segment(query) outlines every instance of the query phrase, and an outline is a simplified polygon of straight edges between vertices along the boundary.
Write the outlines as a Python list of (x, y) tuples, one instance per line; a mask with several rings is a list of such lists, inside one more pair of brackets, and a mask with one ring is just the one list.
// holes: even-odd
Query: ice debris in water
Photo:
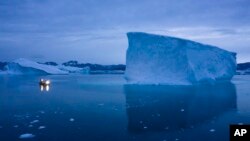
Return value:
[(38, 123), (40, 121), (38, 120), (32, 120), (34, 121), (30, 122), (31, 124)]
[(34, 138), (36, 136), (30, 133), (24, 133), (26, 134), (22, 134), (18, 137), (21, 139)]
[(45, 126), (41, 126), (37, 129), (42, 129), (47, 128)]
[(42, 114), (46, 113), (44, 111), (40, 111), (41, 115)]
[(215, 129), (211, 129), (208, 131), (212, 132), (215, 132)]
[(69, 121), (74, 122), (72, 121), (76, 121), (72, 118), (71, 117)]

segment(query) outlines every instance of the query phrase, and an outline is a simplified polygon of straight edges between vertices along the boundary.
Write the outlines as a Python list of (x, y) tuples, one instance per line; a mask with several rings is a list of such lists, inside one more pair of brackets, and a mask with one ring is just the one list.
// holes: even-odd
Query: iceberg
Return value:
[(69, 66), (61, 65), (56, 66), (61, 70), (66, 71), (70, 73), (78, 73), (85, 74), (89, 74), (90, 69), (91, 68), (87, 67), (82, 68)]
[(7, 73), (8, 74), (68, 74), (68, 72), (66, 71), (61, 70), (55, 66), (47, 65), (43, 64), (39, 64), (39, 63), (22, 58), (21, 58), (9, 63), (5, 66), (5, 70)]
[(173, 37), (157, 35), (139, 32), (127, 32), (128, 42), (129, 46), (128, 47), (126, 57), (126, 66), (125, 77), (129, 83), (144, 84), (158, 84), (181, 85), (189, 85), (203, 83), (213, 83), (217, 81), (230, 81), (234, 75), (236, 71), (236, 53), (231, 52), (214, 46), (202, 44), (197, 42), (192, 41)]

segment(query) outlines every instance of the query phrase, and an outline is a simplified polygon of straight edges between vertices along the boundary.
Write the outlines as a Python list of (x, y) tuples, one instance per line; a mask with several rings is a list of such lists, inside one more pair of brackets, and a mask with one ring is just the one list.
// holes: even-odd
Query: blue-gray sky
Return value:
[(53, 61), (62, 62), (70, 60), (77, 60), (81, 62), (85, 62), (107, 64), (125, 63), (127, 44), (126, 32), (131, 31), (139, 31), (178, 37), (185, 38), (208, 44), (215, 45), (228, 50), (233, 51), (238, 53), (238, 62), (243, 62), (250, 61), (250, 0), (225, 0), (221, 1), (217, 0), (151, 0), (0, 0), (0, 61), (10, 61), (20, 57), (40, 61)]

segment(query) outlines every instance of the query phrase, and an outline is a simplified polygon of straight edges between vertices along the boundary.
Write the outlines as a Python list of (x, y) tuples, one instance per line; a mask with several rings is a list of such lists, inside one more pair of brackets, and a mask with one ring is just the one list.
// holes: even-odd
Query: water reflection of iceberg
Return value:
[(210, 86), (206, 85), (194, 86), (161, 86), (139, 85), (125, 85), (124, 88), (126, 95), (127, 110), (128, 120), (128, 129), (130, 132), (137, 133), (147, 131), (161, 131), (166, 130), (171, 131), (189, 128), (198, 124), (200, 124), (213, 119), (213, 118), (222, 114), (225, 112), (236, 108), (236, 93), (235, 86), (230, 83), (221, 83), (214, 85)]

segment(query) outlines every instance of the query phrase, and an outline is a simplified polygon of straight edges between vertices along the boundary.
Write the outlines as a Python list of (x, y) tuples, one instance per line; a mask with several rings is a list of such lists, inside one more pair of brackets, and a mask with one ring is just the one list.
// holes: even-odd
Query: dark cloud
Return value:
[[(195, 0), (182, 0), (180, 1), (172, 0), (83, 0), (5, 0), (0, 2), (0, 60), (10, 60), (14, 58), (21, 57), (34, 58), (40, 61), (47, 59), (62, 61), (73, 59), (81, 61), (103, 63), (125, 63), (125, 53), (127, 46), (126, 32), (131, 31), (136, 31), (149, 32), (181, 37), (191, 39), (205, 43), (217, 45), (230, 50), (238, 52), (240, 61), (250, 60), (245, 54), (250, 51), (247, 46), (250, 42), (250, 29), (249, 25), (250, 21), (250, 0), (227, 0), (223, 1), (213, 0), (205, 0), (201, 1)], [(17, 53), (7, 53), (16, 48)], [(33, 57), (40, 54), (42, 58)]]

